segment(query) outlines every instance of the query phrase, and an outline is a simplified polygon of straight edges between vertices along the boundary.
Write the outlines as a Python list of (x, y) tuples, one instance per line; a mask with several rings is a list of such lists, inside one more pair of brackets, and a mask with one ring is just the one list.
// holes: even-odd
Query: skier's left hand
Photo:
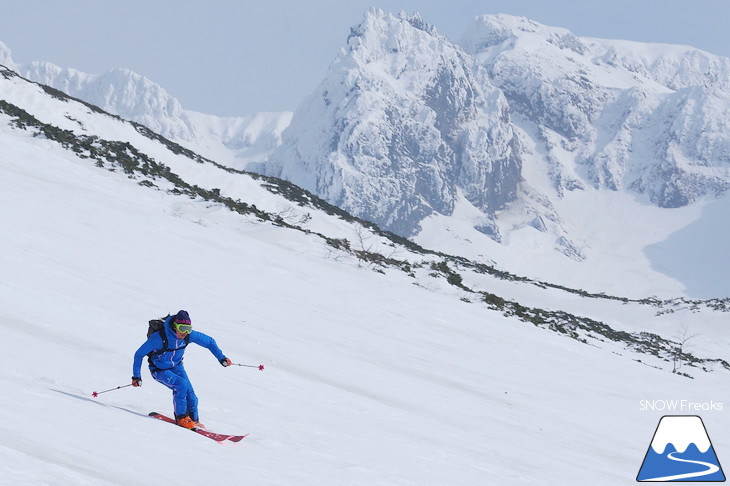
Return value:
[(227, 367), (231, 365), (232, 363), (230, 359), (228, 358), (224, 358), (220, 360), (220, 362), (222, 366)]

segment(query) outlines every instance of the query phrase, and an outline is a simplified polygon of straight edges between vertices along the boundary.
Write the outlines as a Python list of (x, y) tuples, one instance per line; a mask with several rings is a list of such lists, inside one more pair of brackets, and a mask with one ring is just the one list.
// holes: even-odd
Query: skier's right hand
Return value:
[(142, 379), (139, 377), (132, 377), (132, 386), (135, 387), (141, 387), (142, 385)]

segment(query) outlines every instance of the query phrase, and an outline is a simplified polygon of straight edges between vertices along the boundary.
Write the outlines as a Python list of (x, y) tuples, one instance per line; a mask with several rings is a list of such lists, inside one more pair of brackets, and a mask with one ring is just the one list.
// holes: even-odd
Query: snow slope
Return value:
[[(308, 233), (227, 210), (223, 205), (177, 192), (164, 179), (146, 179), (68, 149), (39, 131), (18, 126), (18, 118), (0, 112), (0, 224), (5, 229), (0, 244), (0, 326), (6, 345), (0, 355), (0, 484), (126, 485), (238, 483), (276, 485), (432, 485), (523, 484), (612, 485), (632, 483), (662, 411), (641, 411), (640, 400), (685, 399), (695, 403), (728, 402), (727, 371), (685, 368), (695, 379), (669, 373), (671, 363), (626, 349), (619, 344), (591, 339), (588, 344), (525, 322), (478, 301), (477, 295), (448, 284), (427, 266), (408, 272), (364, 264), (328, 244), (318, 233), (381, 249), (389, 245), (354, 223), (293, 203), (264, 189), (261, 181), (174, 153), (130, 124), (77, 103), (50, 96), (45, 89), (7, 74), (0, 76), (0, 99), (71, 133), (124, 142), (164, 163), (187, 181), (305, 223)], [(201, 418), (213, 431), (252, 433), (241, 444), (225, 446), (144, 416), (151, 410), (170, 412), (170, 393), (144, 373), (142, 389), (127, 388), (92, 398), (90, 393), (129, 383), (132, 354), (143, 340), (147, 319), (183, 308), (190, 312), (196, 328), (215, 337), (226, 354), (236, 362), (266, 365), (266, 370), (223, 368), (202, 348), (188, 349), (186, 364), (201, 400)], [(533, 306), (563, 310), (602, 319), (625, 331), (654, 330), (666, 336), (684, 321), (703, 333), (693, 343), (699, 356), (722, 357), (726, 351), (725, 314), (689, 302), (661, 307), (577, 295), (563, 290), (471, 272), (463, 266), (464, 283)], [(726, 411), (701, 412), (721, 461), (730, 448), (730, 440), (718, 432), (730, 426)], [(412, 262), (429, 257), (393, 247), (398, 257)]]

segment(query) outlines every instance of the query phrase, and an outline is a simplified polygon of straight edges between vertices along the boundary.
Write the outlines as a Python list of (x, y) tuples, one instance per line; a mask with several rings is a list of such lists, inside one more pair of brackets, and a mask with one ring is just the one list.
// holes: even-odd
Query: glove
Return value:
[(132, 386), (135, 387), (141, 387), (142, 385), (142, 379), (139, 377), (132, 377)]
[(222, 366), (227, 367), (231, 365), (232, 363), (230, 359), (225, 357), (221, 359), (220, 362)]

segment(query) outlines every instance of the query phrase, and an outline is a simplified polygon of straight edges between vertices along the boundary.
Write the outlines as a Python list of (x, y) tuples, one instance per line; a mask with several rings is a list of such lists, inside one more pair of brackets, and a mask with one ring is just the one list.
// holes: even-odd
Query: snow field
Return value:
[[(4, 149), (0, 159), (0, 223), (6, 230), (0, 242), (1, 294), (0, 324), (7, 345), (0, 357), (0, 410), (0, 484), (141, 485), (171, 481), (189, 485), (228, 482), (275, 485), (320, 485), (567, 484), (627, 484), (633, 481), (661, 412), (640, 412), (640, 399), (675, 397), (729, 402), (720, 373), (702, 374), (692, 381), (505, 317), (432, 288), (413, 285), (414, 280), (399, 272), (379, 273), (327, 257), (327, 250), (318, 238), (231, 215), (219, 207), (142, 188), (132, 180), (56, 150), (51, 143), (19, 135), (2, 124), (0, 136)], [(147, 319), (185, 307), (199, 330), (211, 334), (233, 361), (266, 365), (266, 370), (223, 368), (202, 348), (188, 349), (186, 364), (201, 401), (201, 417), (212, 431), (252, 434), (240, 444), (222, 445), (144, 416), (150, 411), (170, 412), (170, 393), (143, 371), (144, 387), (114, 391), (93, 400), (91, 393), (130, 382), (132, 354), (143, 341)], [(702, 415), (721, 460), (730, 443), (719, 433), (730, 425), (724, 413)]]

